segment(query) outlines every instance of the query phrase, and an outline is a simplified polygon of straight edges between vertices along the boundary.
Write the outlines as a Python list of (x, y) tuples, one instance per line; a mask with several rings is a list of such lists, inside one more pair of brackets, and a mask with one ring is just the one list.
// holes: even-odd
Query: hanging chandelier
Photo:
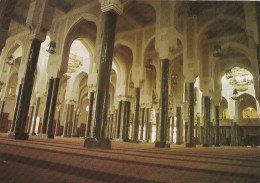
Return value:
[(54, 41), (50, 41), (48, 50), (45, 50), (51, 54), (57, 53), (56, 52), (56, 42)]
[(251, 73), (245, 69), (239, 67), (235, 67), (231, 69), (226, 71), (225, 76), (226, 74), (226, 78), (229, 82), (229, 84), (234, 85), (237, 91), (242, 92), (242, 91), (246, 91), (248, 88), (248, 86), (253, 84), (253, 77)]
[(219, 57), (223, 56), (223, 54), (221, 46), (219, 44), (215, 44), (217, 45), (214, 45), (213, 54), (214, 57)]
[(6, 63), (11, 66), (15, 64), (15, 60), (13, 56), (11, 54), (7, 59)]

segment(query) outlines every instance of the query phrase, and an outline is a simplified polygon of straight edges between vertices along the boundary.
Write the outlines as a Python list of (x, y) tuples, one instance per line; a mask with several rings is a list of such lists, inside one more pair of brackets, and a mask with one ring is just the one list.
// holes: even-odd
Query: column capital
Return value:
[(45, 40), (47, 33), (51, 26), (54, 12), (54, 7), (50, 5), (50, 0), (34, 0), (32, 1), (31, 1), (26, 22), (27, 27), (30, 29), (30, 39), (37, 39), (43, 42)]
[(101, 5), (101, 10), (102, 12), (106, 12), (112, 10), (118, 14), (121, 15), (123, 12), (123, 6), (119, 0), (99, 0), (99, 1)]
[(96, 85), (92, 84), (91, 84), (89, 85), (88, 86), (88, 92), (93, 92), (94, 91), (95, 93), (96, 89)]
[(117, 98), (118, 101), (127, 101), (128, 99), (128, 97), (124, 95), (118, 95)]

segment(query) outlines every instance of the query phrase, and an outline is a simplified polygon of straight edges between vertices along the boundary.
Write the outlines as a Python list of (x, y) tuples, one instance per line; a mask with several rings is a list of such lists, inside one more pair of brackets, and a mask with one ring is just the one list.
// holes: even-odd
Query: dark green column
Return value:
[(131, 103), (128, 101), (126, 101), (126, 106), (125, 110), (126, 108), (125, 115), (125, 123), (123, 133), (123, 141), (129, 141), (129, 127), (130, 123), (129, 125), (130, 115), (130, 109)]
[(61, 109), (58, 109), (58, 116), (56, 125), (55, 130), (55, 136), (60, 135), (60, 129), (59, 131), (60, 125), (60, 117)]
[(218, 147), (220, 146), (220, 134), (219, 119), (219, 106), (217, 106), (219, 105), (215, 106), (215, 113), (216, 127), (216, 133), (215, 142), (215, 146)]
[(171, 117), (168, 117), (167, 126), (167, 135), (166, 139), (168, 143), (170, 140), (170, 132), (171, 134), (170, 127), (170, 121)]
[(15, 105), (13, 118), (11, 123), (10, 132), (11, 133), (13, 133), (15, 128), (16, 121), (17, 115), (17, 111), (19, 107), (20, 98), (21, 96), (21, 92), (22, 84), (20, 84), (19, 87), (18, 94), (16, 100), (16, 104)]
[(58, 95), (58, 91), (59, 87), (60, 78), (55, 78), (54, 80), (54, 84), (52, 92), (50, 106), (48, 118), (47, 133), (47, 137), (50, 138), (54, 138), (54, 135), (52, 131), (53, 131), (53, 124), (56, 108), (56, 104)]
[(140, 88), (135, 88), (135, 106), (134, 113), (133, 128), (133, 132), (132, 130), (133, 134), (132, 136), (133, 138), (133, 142), (138, 142), (139, 128), (139, 113), (140, 97)]
[(2, 118), (5, 104), (5, 103), (4, 99), (2, 102), (1, 100), (0, 113), (0, 124), (2, 122)]
[(143, 139), (144, 127), (145, 113), (145, 108), (142, 108), (141, 121), (141, 125), (140, 138), (141, 142)]
[(172, 121), (171, 125), (172, 123), (171, 130), (171, 142), (174, 142), (174, 137), (173, 139), (174, 135), (174, 117), (171, 117)]
[(86, 133), (85, 137), (90, 137), (91, 133), (92, 116), (93, 111), (94, 97), (94, 91), (91, 91), (89, 94), (89, 108), (87, 121), (86, 128)]
[(120, 129), (121, 133), (120, 136), (120, 140), (124, 140), (125, 138), (125, 132), (127, 120), (127, 101), (123, 101), (122, 106), (122, 110), (121, 125), (121, 131)]
[(145, 140), (148, 141), (150, 136), (150, 131), (149, 126), (150, 122), (149, 124), (150, 114), (150, 108), (146, 108), (146, 131)]
[(204, 136), (203, 147), (209, 147), (210, 145), (210, 97), (208, 96), (204, 96)]
[(72, 125), (73, 123), (72, 128), (72, 135), (73, 137), (77, 135), (77, 108), (75, 108), (73, 114), (73, 118), (72, 123), (73, 121)]
[(113, 125), (112, 129), (113, 127), (112, 132), (112, 138), (116, 138), (116, 127), (117, 123), (118, 109), (115, 109), (113, 117)]
[(66, 104), (65, 107), (65, 116), (64, 114), (65, 119), (63, 119), (64, 121), (63, 136), (66, 137), (68, 136), (68, 129), (69, 125), (68, 122), (69, 124), (68, 118), (70, 106), (70, 104)]
[(158, 141), (159, 137), (159, 113), (156, 113), (156, 141)]
[(182, 141), (182, 126), (181, 111), (181, 107), (177, 107), (176, 110), (177, 118), (176, 122), (177, 134), (176, 144), (180, 144), (184, 143)]
[(189, 83), (187, 84), (188, 90), (188, 135), (186, 147), (194, 147), (196, 146), (194, 142), (194, 83)]
[(32, 126), (31, 135), (36, 135), (35, 131), (36, 121), (36, 120), (38, 113), (40, 103), (40, 99), (42, 98), (38, 97), (37, 97), (35, 106), (33, 114), (32, 122)]
[(116, 138), (119, 139), (120, 135), (120, 130), (121, 122), (122, 118), (121, 120), (122, 112), (122, 102), (124, 101), (119, 101), (118, 108), (117, 122), (116, 125)]
[(68, 113), (69, 113), (68, 116), (68, 137), (71, 137), (72, 135), (73, 120), (74, 105), (72, 104), (70, 104), (70, 107)]
[[(110, 79), (112, 64), (114, 45), (115, 33), (117, 14), (113, 11), (111, 10), (102, 14), (104, 14), (104, 16), (103, 35), (101, 49), (101, 53), (99, 67), (98, 78), (97, 87), (96, 108), (95, 112), (96, 114), (94, 119), (95, 127), (95, 139), (100, 140), (104, 139), (102, 135), (102, 131), (103, 123), (106, 119), (103, 119), (104, 117), (106, 118), (108, 114), (104, 114), (106, 110), (107, 106), (106, 104), (107, 104), (106, 100), (108, 100), (109, 94), (109, 87)], [(111, 143), (107, 145), (110, 147)]]
[(25, 133), (25, 128), (27, 119), (31, 96), (34, 82), (34, 76), (38, 60), (41, 43), (41, 41), (37, 39), (33, 39), (31, 45), (29, 53), (28, 60), (25, 73), (24, 80), (21, 91), (21, 95), (18, 108), (17, 111), (17, 116), (15, 128), (15, 134), (14, 138), (17, 139), (27, 140), (28, 138), (28, 133)]
[(167, 136), (167, 131), (168, 113), (168, 86), (169, 68), (169, 60), (167, 59), (163, 59), (159, 62), (161, 62), (161, 84), (160, 99), (159, 118), (159, 131), (158, 139), (155, 143), (155, 147), (161, 147), (159, 148), (169, 147), (169, 144), (166, 144)]
[(54, 79), (52, 77), (50, 80), (49, 78), (49, 83), (47, 95), (45, 106), (43, 119), (42, 124), (41, 134), (46, 134), (47, 127), (49, 114), (50, 108), (52, 97), (53, 87), (54, 83)]
[(33, 105), (32, 104), (31, 109), (29, 119), (27, 131), (30, 135), (31, 132), (31, 127), (33, 118), (33, 114), (35, 106)]
[(114, 117), (113, 112), (111, 115), (110, 113), (109, 120), (109, 130), (108, 134), (109, 132), (108, 138), (112, 139), (110, 138), (112, 138), (113, 124), (114, 120), (113, 122), (113, 115)]

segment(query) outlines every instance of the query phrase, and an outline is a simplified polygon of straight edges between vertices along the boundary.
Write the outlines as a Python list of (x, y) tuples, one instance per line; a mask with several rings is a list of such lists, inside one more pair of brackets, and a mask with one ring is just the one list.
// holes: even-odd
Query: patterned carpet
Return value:
[(207, 148), (199, 146), (195, 148), (187, 148), (182, 145), (171, 145), (171, 148), (160, 149), (154, 148), (154, 144), (150, 143), (142, 143), (138, 144), (122, 142), (112, 142), (112, 149), (108, 150), (98, 149), (89, 149), (83, 147), (84, 139), (74, 138), (67, 138), (57, 137), (51, 140), (37, 137), (30, 137), (28, 141), (19, 141), (7, 138), (7, 134), (2, 133), (0, 136), (0, 183), (83, 183), (98, 182), (123, 183), (127, 182), (132, 183), (138, 182), (143, 183), (157, 183), (161, 182), (188, 183), (260, 183), (260, 148), (248, 147), (230, 147), (226, 146), (218, 147), (211, 147)]

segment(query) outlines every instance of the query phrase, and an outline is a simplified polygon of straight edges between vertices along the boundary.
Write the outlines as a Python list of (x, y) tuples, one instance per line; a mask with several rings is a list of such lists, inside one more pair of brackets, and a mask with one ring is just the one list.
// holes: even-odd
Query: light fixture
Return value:
[(45, 50), (51, 54), (57, 53), (56, 52), (56, 42), (54, 41), (50, 41), (48, 50)]
[(7, 59), (6, 63), (11, 66), (15, 64), (15, 60), (13, 56), (11, 54)]
[(129, 84), (129, 88), (134, 88), (134, 82), (132, 80)]
[(223, 56), (223, 54), (221, 46), (219, 44), (215, 44), (217, 45), (214, 45), (213, 56), (215, 57), (219, 57)]
[(148, 59), (145, 65), (146, 70), (148, 70), (148, 71), (152, 70), (153, 66), (152, 63), (152, 59)]
[(236, 88), (234, 88), (233, 92), (233, 96), (231, 98), (232, 100), (237, 101), (241, 101), (244, 99), (238, 95), (238, 92)]
[(247, 90), (249, 85), (253, 85), (253, 76), (250, 72), (245, 69), (238, 67), (234, 67), (234, 68), (227, 70), (225, 74), (227, 80), (229, 80), (229, 84), (235, 86), (236, 90), (240, 92), (245, 91)]

